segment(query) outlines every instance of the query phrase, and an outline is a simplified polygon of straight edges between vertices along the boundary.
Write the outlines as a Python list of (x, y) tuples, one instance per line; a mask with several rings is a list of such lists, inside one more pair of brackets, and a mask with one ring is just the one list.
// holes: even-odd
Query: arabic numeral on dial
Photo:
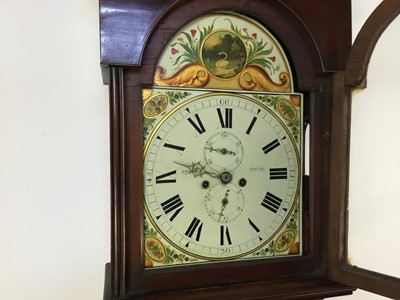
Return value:
[(232, 250), (231, 248), (222, 248), (224, 249), (219, 249), (219, 253), (223, 255), (226, 254), (230, 254)]
[(220, 105), (226, 105), (230, 104), (230, 100), (228, 99), (221, 99), (218, 101)]

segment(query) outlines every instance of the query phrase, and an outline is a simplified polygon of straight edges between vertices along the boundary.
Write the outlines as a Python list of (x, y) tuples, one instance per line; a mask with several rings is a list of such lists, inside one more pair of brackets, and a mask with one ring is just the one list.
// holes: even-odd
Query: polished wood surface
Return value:
[(400, 0), (383, 0), (368, 19), (360, 31), (351, 50), (345, 71), (334, 74), (333, 81), (332, 129), (330, 185), (330, 217), (328, 255), (329, 267), (329, 276), (333, 279), (353, 286), (394, 299), (400, 299), (400, 279), (360, 268), (354, 266), (348, 263), (347, 251), (348, 201), (348, 178), (350, 170), (349, 158), (351, 126), (351, 95), (353, 89), (366, 88), (368, 68), (372, 53), (381, 35), (394, 19), (399, 17), (400, 11)]
[(366, 80), (369, 62), (374, 49), (381, 35), (390, 24), (400, 13), (400, 0), (383, 0), (381, 3), (371, 15), (361, 29), (357, 36), (348, 58), (345, 75), (345, 85), (355, 88), (366, 88)]
[[(322, 65), (325, 70), (343, 70), (345, 66), (347, 55), (351, 46), (351, 1), (347, 0), (326, 1), (304, 1), (290, 0), (272, 1), (252, 0), (223, 1), (205, 0), (199, 1), (159, 0), (143, 1), (121, 0), (100, 0), (101, 57), (101, 63), (106, 64), (139, 66), (146, 47), (147, 41), (159, 25), (169, 14), (173, 14), (175, 9), (184, 10), (187, 6), (188, 14), (175, 20), (173, 24), (168, 25), (172, 30), (176, 30), (192, 18), (208, 11), (223, 10), (230, 10), (254, 16), (268, 25), (268, 20), (264, 12), (264, 7), (276, 7), (299, 24), (295, 31), (307, 30), (314, 41), (320, 54)], [(165, 44), (165, 39), (160, 42)]]
[[(230, 1), (226, 0), (178, 1), (100, 0), (101, 60), (106, 80), (110, 85), (111, 159), (111, 192), (112, 230), (111, 261), (107, 274), (109, 288), (105, 294), (111, 295), (111, 299), (318, 299), (351, 293), (355, 289), (332, 281), (328, 279), (328, 212), (331, 129), (332, 87), (332, 71), (344, 70), (351, 43), (350, 18), (350, 0), (306, 1), (283, 0), (279, 1)], [(259, 21), (278, 37), (290, 58), (294, 73), (296, 91), (305, 93), (305, 125), (310, 124), (310, 176), (305, 178), (303, 212), (303, 250), (305, 255), (265, 260), (218, 263), (149, 270), (144, 270), (143, 235), (143, 184), (142, 171), (143, 161), (141, 91), (143, 86), (152, 85), (154, 72), (159, 55), (170, 38), (183, 24), (206, 12), (229, 10), (245, 14)]]

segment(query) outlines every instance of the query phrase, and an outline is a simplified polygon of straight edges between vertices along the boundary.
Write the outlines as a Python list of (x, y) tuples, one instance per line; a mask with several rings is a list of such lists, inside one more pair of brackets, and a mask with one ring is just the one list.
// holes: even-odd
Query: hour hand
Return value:
[(223, 155), (236, 155), (236, 153), (232, 151), (228, 150), (225, 148), (214, 148), (211, 146), (207, 147), (204, 148), (210, 151), (211, 152), (213, 152), (214, 151)]
[(195, 176), (194, 177), (200, 176), (201, 178), (203, 174), (207, 174), (212, 177), (218, 178), (219, 176), (219, 174), (212, 172), (207, 171), (203, 165), (199, 162), (188, 163), (176, 161), (172, 161), (175, 163), (184, 166), (188, 168), (190, 173), (191, 173)]

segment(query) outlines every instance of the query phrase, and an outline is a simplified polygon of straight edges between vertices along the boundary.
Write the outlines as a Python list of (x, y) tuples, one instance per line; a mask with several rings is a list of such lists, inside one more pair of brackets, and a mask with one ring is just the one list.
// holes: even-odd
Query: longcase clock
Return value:
[(101, 54), (104, 82), (110, 85), (111, 179), (111, 262), (107, 264), (104, 299), (317, 299), (350, 294), (355, 288), (331, 279), (330, 265), (334, 255), (330, 252), (332, 227), (328, 227), (330, 178), (332, 89), (334, 74), (345, 70), (351, 43), (350, 24), (350, 1), (310, 1), (300, 4), (295, 1), (140, 1), (126, 0), (117, 2), (104, 0), (100, 2), (101, 30)]

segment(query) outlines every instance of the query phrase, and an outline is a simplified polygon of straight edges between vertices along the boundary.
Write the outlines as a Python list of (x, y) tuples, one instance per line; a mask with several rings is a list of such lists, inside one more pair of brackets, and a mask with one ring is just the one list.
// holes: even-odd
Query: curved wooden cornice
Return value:
[(345, 84), (353, 88), (366, 88), (366, 81), (369, 63), (374, 49), (380, 37), (385, 30), (400, 13), (400, 0), (384, 0), (374, 11), (367, 20), (361, 29), (357, 37), (351, 50), (347, 64), (345, 76)]
[(149, 0), (145, 1), (139, 0), (121, 0), (117, 1), (111, 0), (100, 0), (100, 15), (101, 63), (104, 65), (139, 65), (145, 43), (151, 29), (163, 13), (173, 6), (178, 0)]
[[(290, 0), (281, 0), (271, 1), (255, 0), (251, 1), (243, 0), (204, 0), (200, 1), (188, 0), (149, 0), (145, 1), (139, 0), (100, 0), (100, 27), (101, 49), (101, 62), (103, 66), (113, 65), (132, 66), (138, 66), (142, 65), (144, 54), (149, 49), (148, 44), (154, 32), (164, 23), (166, 18), (171, 21), (170, 14), (178, 10), (183, 11), (190, 9), (192, 19), (194, 11), (199, 15), (212, 11), (221, 10), (231, 10), (257, 18), (265, 25), (269, 24), (269, 14), (266, 8), (270, 8), (287, 18), (278, 21), (271, 29), (280, 37), (302, 35), (312, 55), (318, 57), (321, 71), (329, 71), (344, 70), (346, 60), (351, 44), (350, 19), (350, 0), (327, 0), (320, 4)], [(173, 32), (189, 20), (182, 14), (173, 22), (165, 26), (165, 30)], [(291, 38), (287, 38), (284, 44), (290, 43)], [(166, 43), (164, 36), (160, 43)], [(326, 39), (326, 34), (330, 35), (330, 40)], [(300, 61), (303, 54), (298, 54)], [(292, 22), (290, 27), (287, 22)]]

